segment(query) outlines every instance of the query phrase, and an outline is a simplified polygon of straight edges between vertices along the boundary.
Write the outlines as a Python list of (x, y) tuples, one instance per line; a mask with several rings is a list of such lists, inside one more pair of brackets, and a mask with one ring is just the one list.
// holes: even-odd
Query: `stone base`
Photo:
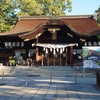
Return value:
[(0, 83), (0, 85), (6, 85), (8, 83)]

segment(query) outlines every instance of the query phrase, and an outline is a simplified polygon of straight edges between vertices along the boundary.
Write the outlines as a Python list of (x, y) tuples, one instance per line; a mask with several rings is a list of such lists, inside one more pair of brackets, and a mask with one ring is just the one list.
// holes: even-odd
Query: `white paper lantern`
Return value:
[(11, 42), (8, 42), (8, 46), (11, 46)]
[(98, 46), (100, 46), (100, 41), (98, 41)]
[(23, 47), (24, 46), (24, 42), (21, 42), (21, 47)]
[(19, 47), (20, 46), (20, 42), (17, 42), (17, 47)]
[(5, 42), (5, 47), (9, 45), (7, 44), (9, 43)]
[(90, 46), (93, 44), (89, 41), (88, 44)]
[(95, 40), (93, 43), (94, 46), (97, 46), (97, 42)]
[(14, 43), (13, 41), (12, 46), (15, 47), (15, 42)]

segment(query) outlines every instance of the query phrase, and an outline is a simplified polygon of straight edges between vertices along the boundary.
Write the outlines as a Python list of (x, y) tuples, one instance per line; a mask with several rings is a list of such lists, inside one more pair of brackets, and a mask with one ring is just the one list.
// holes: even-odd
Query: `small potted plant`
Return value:
[(14, 57), (9, 57), (9, 65), (11, 66), (15, 66), (16, 65), (16, 61), (12, 58)]

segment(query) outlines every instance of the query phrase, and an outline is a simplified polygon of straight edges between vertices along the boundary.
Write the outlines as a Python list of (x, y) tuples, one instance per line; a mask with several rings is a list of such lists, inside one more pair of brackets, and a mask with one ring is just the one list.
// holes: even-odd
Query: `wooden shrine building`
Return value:
[[(67, 65), (73, 65), (75, 60), (76, 60), (79, 65), (82, 64), (82, 46), (100, 46), (100, 43), (97, 37), (99, 34), (100, 36), (100, 28), (97, 23), (95, 17), (92, 15), (76, 15), (72, 16), (58, 16), (60, 17), (54, 16), (35, 16), (23, 17), (19, 17), (19, 19), (17, 23), (13, 29), (7, 32), (1, 33), (0, 34), (0, 63), (2, 63), (6, 65), (9, 59), (9, 57), (12, 57), (16, 59), (17, 63), (21, 64), (25, 64), (27, 58), (31, 58), (34, 62), (34, 64), (43, 65), (62, 65), (66, 66)], [(35, 45), (37, 44), (41, 44), (41, 46)], [(49, 48), (47, 47), (48, 45), (49, 47)]]

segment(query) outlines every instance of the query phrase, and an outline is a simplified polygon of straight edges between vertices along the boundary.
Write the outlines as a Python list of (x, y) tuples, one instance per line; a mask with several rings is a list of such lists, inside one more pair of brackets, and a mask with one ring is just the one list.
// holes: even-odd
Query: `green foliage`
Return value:
[(88, 48), (83, 48), (82, 51), (83, 59), (85, 59), (88, 55), (88, 50), (89, 52)]
[(17, 16), (37, 16), (42, 15), (49, 16), (54, 14), (55, 15), (65, 15), (65, 10), (68, 9), (66, 10), (71, 11), (72, 7), (72, 3), (71, 0), (0, 0), (0, 32), (3, 32), (9, 30), (16, 24), (17, 20)]
[(43, 11), (42, 13), (42, 7), (38, 2), (37, 4), (36, 0), (19, 0), (18, 4), (19, 6), (19, 11), (18, 15), (21, 16), (29, 16), (38, 15), (42, 15)]
[(72, 8), (72, 4), (71, 0), (19, 0), (20, 12), (17, 14), (22, 16), (30, 15), (28, 16), (40, 15), (44, 15), (48, 16), (53, 14), (54, 11), (55, 15), (65, 15), (65, 11), (67, 8), (70, 12)]
[(99, 16), (100, 14), (100, 5), (99, 8), (96, 10), (95, 11)]
[(9, 62), (8, 62), (10, 66), (16, 65), (16, 63), (15, 59), (12, 58), (14, 57), (9, 57)]
[(97, 19), (97, 21), (100, 25), (100, 14)]
[(97, 14), (97, 21), (100, 25), (100, 5), (99, 8), (95, 11)]
[(100, 35), (97, 36), (97, 37), (100, 42)]
[(98, 61), (98, 65), (100, 66), (100, 61)]
[(16, 16), (15, 11), (16, 7), (17, 9), (16, 5), (15, 0), (0, 0), (0, 32), (3, 32), (9, 30), (13, 27), (16, 22), (17, 18), (17, 14)]

